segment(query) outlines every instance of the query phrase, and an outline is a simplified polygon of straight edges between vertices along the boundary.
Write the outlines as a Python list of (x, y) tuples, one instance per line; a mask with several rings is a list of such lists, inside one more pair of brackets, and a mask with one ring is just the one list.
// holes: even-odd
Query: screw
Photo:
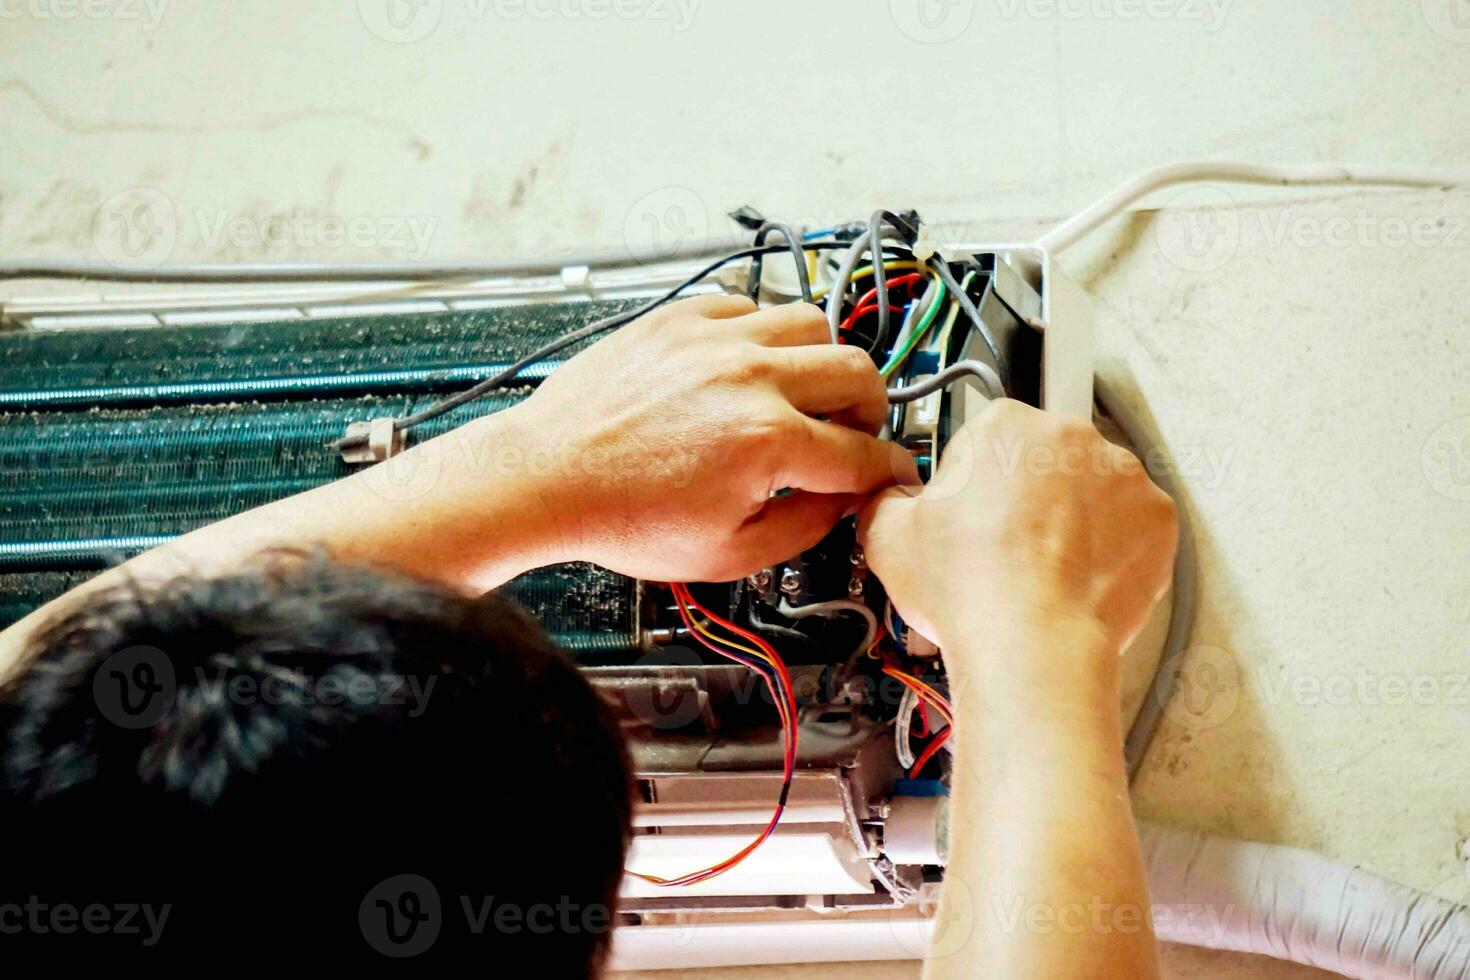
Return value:
[(804, 588), (804, 578), (800, 572), (792, 569), (788, 569), (783, 572), (780, 585), (781, 592), (791, 595), (799, 593)]
[(762, 569), (748, 576), (747, 583), (754, 589), (760, 592), (764, 592), (770, 587), (772, 580), (772, 572), (768, 569)]

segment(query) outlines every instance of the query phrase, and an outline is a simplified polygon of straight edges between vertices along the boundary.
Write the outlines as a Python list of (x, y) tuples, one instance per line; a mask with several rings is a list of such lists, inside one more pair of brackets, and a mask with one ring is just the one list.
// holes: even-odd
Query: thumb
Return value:
[(876, 494), (860, 512), (858, 520), (858, 539), (865, 552), (871, 552), (875, 544), (881, 547), (883, 542), (899, 534), (898, 525), (907, 520), (911, 508), (922, 487), (896, 486)]

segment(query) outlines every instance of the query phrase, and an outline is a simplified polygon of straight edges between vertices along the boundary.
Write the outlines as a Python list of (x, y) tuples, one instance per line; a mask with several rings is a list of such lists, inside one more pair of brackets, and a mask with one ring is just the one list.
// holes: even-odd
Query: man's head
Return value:
[(334, 955), (376, 949), (390, 955), (477, 945), (487, 957), (523, 948), (557, 976), (577, 976), (604, 951), (630, 821), (630, 769), (615, 727), (587, 683), (526, 614), (498, 596), (472, 601), (430, 585), (310, 557), (272, 556), (234, 575), (102, 592), (41, 632), (33, 660), (0, 694), (0, 821), (7, 855), (22, 858), (0, 886), (0, 906), (36, 895), (49, 905), (171, 905), (159, 949), (208, 937), (253, 943), (293, 935), (328, 944)]

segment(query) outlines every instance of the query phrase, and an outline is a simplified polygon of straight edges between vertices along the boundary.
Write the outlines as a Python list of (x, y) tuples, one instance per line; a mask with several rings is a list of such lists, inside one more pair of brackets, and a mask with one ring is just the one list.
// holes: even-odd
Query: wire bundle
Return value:
[(934, 736), (915, 760), (909, 771), (910, 778), (917, 778), (926, 766), (948, 742), (952, 734), (954, 722), (952, 707), (948, 699), (924, 681), (892, 664), (884, 663), (883, 674), (898, 681), (916, 696), (920, 702), (934, 708), (947, 723), (946, 727)]
[[(793, 780), (798, 744), (798, 709), (791, 675), (782, 658), (766, 640), (719, 616), (698, 603), (684, 583), (670, 583), (679, 614), (690, 634), (711, 650), (756, 672), (766, 684), (780, 717), (784, 740), (782, 787), (770, 821), (757, 837), (733, 855), (710, 867), (673, 878), (667, 878), (631, 871), (626, 872), (643, 881), (660, 886), (676, 887), (693, 885), (714, 878), (741, 863), (773, 834), (783, 815)], [(741, 639), (731, 639), (701, 622), (700, 618)]]

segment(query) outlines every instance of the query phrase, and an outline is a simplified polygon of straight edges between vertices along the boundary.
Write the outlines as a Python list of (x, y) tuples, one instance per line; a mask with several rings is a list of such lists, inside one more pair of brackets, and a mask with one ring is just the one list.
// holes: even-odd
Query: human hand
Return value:
[(867, 560), (906, 621), (946, 650), (948, 669), (963, 673), (968, 665), (952, 660), (951, 649), (963, 658), (988, 645), (973, 639), (1023, 636), (1043, 640), (1031, 648), (1039, 659), (1049, 653), (1043, 638), (1062, 620), (1099, 631), (1106, 647), (1119, 651), (1144, 627), (1150, 608), (1169, 586), (1178, 530), (1173, 502), (1149, 480), (1138, 458), (1105, 440), (1089, 422), (1050, 414), (1011, 400), (999, 400), (956, 434), (946, 449), (936, 479), (921, 490), (895, 488), (876, 497), (860, 519), (860, 536)]
[(901, 448), (875, 437), (887, 412), (886, 389), (868, 354), (857, 348), (831, 345), (825, 316), (813, 305), (795, 304), (758, 311), (748, 299), (722, 295), (697, 297), (662, 307), (577, 355), (548, 378), (529, 399), (512, 410), (527, 451), (550, 461), (541, 496), (558, 516), (561, 554), (649, 580), (728, 581), (789, 557), (816, 544), (840, 518), (874, 492), (897, 483), (918, 483), (914, 461)]

